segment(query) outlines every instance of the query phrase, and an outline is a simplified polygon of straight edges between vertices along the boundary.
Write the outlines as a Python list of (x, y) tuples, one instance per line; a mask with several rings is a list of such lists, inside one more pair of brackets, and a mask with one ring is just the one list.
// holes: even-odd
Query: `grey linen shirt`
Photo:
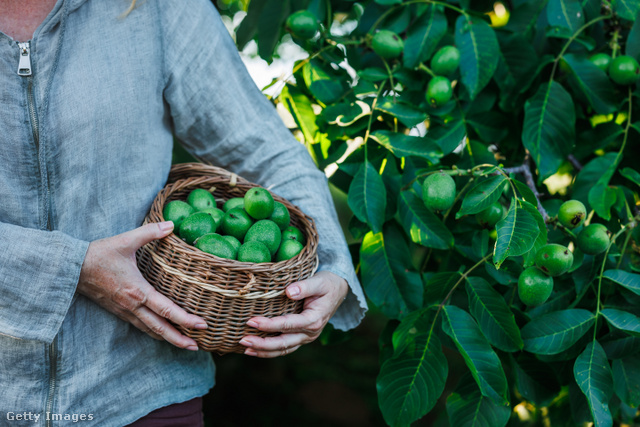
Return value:
[[(186, 351), (155, 340), (76, 293), (77, 281), (89, 242), (140, 227), (153, 199), (166, 182), (170, 165), (174, 133), (195, 156), (232, 171), (283, 196), (314, 218), (318, 229), (320, 269), (331, 271), (347, 280), (351, 291), (330, 322), (341, 331), (357, 326), (367, 309), (333, 205), (325, 176), (315, 166), (303, 145), (296, 141), (249, 76), (223, 23), (209, 0), (145, 0), (127, 18), (120, 18), (130, 0), (60, 0), (33, 36), (27, 58), (31, 76), (18, 76), (21, 47), (7, 35), (0, 36), (0, 425), (32, 425), (37, 415), (41, 424), (53, 420), (52, 425), (68, 425), (74, 413), (88, 425), (123, 426), (157, 408), (206, 394), (214, 384), (214, 365), (210, 353)], [(15, 414), (33, 414), (20, 422)]]

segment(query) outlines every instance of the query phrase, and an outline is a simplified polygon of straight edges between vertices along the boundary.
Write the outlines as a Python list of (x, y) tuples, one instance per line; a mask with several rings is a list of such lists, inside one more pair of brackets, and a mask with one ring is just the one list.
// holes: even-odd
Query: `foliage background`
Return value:
[[(472, 419), (475, 425), (534, 424), (572, 425), (595, 418), (598, 425), (611, 425), (611, 415), (631, 423), (639, 400), (640, 372), (635, 372), (640, 326), (637, 298), (640, 275), (618, 277), (621, 271), (639, 271), (633, 249), (639, 234), (629, 226), (637, 212), (639, 176), (631, 153), (638, 153), (638, 89), (616, 86), (586, 58), (597, 51), (640, 56), (640, 25), (633, 25), (640, 8), (637, 0), (587, 0), (509, 1), (511, 19), (505, 28), (490, 27), (488, 13), (497, 11), (493, 2), (468, 0), (436, 1), (254, 0), (250, 3), (219, 1), (215, 4), (228, 16), (248, 8), (249, 14), (235, 33), (239, 48), (255, 38), (259, 56), (271, 62), (285, 30), (282, 24), (291, 11), (310, 9), (325, 26), (322, 36), (310, 41), (294, 40), (315, 56), (296, 65), (295, 84), (275, 80), (269, 89), (284, 89), (273, 100), (295, 119), (295, 132), (324, 171), (333, 166), (330, 179), (368, 296), (373, 310), (363, 325), (350, 335), (327, 331), (321, 341), (283, 359), (263, 362), (227, 356), (219, 360), (218, 386), (207, 399), (207, 416), (218, 425), (230, 424), (384, 425), (378, 404), (388, 424), (449, 425)], [(532, 309), (521, 305), (513, 286), (522, 268), (532, 264), (536, 249), (548, 241), (571, 246), (576, 260), (570, 274), (556, 279), (555, 291), (548, 303)], [(576, 236), (554, 221), (559, 204), (570, 196), (581, 200), (596, 214), (589, 220), (604, 223), (625, 241), (598, 258), (585, 255), (572, 246)], [(434, 108), (423, 99), (429, 77), (428, 60), (439, 46), (455, 43), (462, 52), (461, 71), (454, 76), (456, 97), (445, 105)], [(457, 205), (442, 217), (426, 212), (420, 203), (420, 183), (425, 176), (440, 168), (450, 170), (462, 191)], [(393, 29), (406, 39), (402, 60), (383, 62), (367, 46), (375, 28)], [(473, 204), (500, 201), (509, 211), (509, 221), (499, 223), (496, 230), (484, 230), (473, 221)], [(344, 36), (328, 31), (335, 16), (359, 21), (358, 28)], [(556, 329), (550, 333), (540, 326), (553, 321)], [(427, 118), (429, 131), (426, 137), (419, 127)], [(409, 374), (400, 373), (400, 365), (409, 365)], [(417, 378), (425, 388), (414, 387), (412, 378)], [(517, 417), (518, 407), (530, 417)], [(339, 66), (345, 58), (353, 68)], [(465, 146), (457, 147), (465, 134)]]

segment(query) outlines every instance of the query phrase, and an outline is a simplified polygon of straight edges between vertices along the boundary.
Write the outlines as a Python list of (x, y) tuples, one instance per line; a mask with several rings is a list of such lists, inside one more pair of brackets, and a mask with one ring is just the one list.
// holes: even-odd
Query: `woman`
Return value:
[(272, 189), (314, 217), (320, 237), (320, 269), (314, 277), (287, 287), (289, 298), (306, 300), (302, 314), (250, 320), (259, 330), (283, 332), (274, 338), (244, 337), (247, 355), (262, 357), (281, 356), (316, 338), (329, 319), (337, 329), (355, 328), (367, 309), (334, 211), (324, 175), (315, 168), (304, 147), (294, 139), (248, 75), (219, 16), (208, 0), (176, 1), (146, 0), (123, 19), (118, 16), (130, 5), (124, 0), (0, 0), (0, 124), (0, 299), (0, 411), (8, 417), (20, 413), (38, 414), (45, 425), (64, 425), (72, 414), (95, 425), (122, 426), (144, 417), (163, 406), (180, 415), (189, 426), (194, 406), (202, 419), (198, 399), (214, 385), (214, 368), (210, 354), (198, 350), (195, 341), (179, 333), (168, 321), (190, 328), (206, 328), (203, 320), (180, 309), (156, 291), (142, 278), (135, 264), (135, 252), (141, 245), (172, 233), (172, 222), (139, 227), (150, 205), (166, 181), (171, 162), (173, 133), (193, 155)]

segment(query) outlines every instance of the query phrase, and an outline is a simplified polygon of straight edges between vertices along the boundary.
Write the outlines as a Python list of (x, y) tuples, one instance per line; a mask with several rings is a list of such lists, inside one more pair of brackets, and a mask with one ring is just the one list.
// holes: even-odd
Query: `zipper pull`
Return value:
[(30, 42), (23, 42), (18, 44), (20, 52), (18, 70), (18, 75), (25, 77), (27, 76), (31, 76), (32, 74), (30, 55)]

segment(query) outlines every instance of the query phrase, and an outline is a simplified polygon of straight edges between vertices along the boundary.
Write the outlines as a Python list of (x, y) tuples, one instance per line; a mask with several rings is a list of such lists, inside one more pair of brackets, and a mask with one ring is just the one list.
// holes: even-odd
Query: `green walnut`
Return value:
[(442, 172), (438, 172), (428, 176), (423, 182), (422, 191), (423, 202), (428, 209), (432, 211), (445, 211), (452, 207), (456, 196), (456, 184), (452, 177)]
[(504, 207), (500, 203), (496, 202), (477, 214), (476, 215), (476, 220), (482, 227), (487, 229), (491, 229), (495, 227), (496, 223), (502, 219), (504, 215)]
[(431, 69), (436, 75), (447, 76), (451, 74), (459, 67), (460, 61), (460, 52), (455, 46), (444, 46), (437, 51), (432, 58), (430, 64)]
[(301, 39), (307, 40), (313, 38), (317, 32), (319, 28), (318, 22), (316, 16), (310, 12), (305, 10), (301, 10), (296, 12), (295, 12), (288, 17), (286, 21), (286, 28), (295, 36)]
[(581, 225), (584, 221), (586, 217), (586, 209), (583, 203), (577, 200), (570, 200), (563, 203), (560, 207), (558, 213), (558, 219), (561, 225), (567, 228), (573, 229)]
[(535, 257), (535, 263), (538, 268), (548, 275), (553, 277), (558, 276), (568, 271), (573, 263), (573, 254), (566, 246), (553, 243), (552, 244), (548, 244), (539, 249)]
[(536, 267), (529, 267), (520, 274), (518, 281), (518, 295), (521, 301), (528, 306), (534, 306), (542, 304), (548, 299), (552, 292), (554, 283), (552, 277), (548, 276)]
[(434, 107), (438, 107), (444, 105), (452, 98), (453, 92), (450, 80), (448, 78), (441, 76), (436, 76), (431, 79), (428, 84), (426, 94), (426, 99), (429, 104)]
[(596, 255), (605, 251), (609, 245), (610, 241), (610, 233), (605, 225), (596, 223), (587, 226), (577, 235), (577, 245), (580, 250), (586, 254), (591, 255)]
[(630, 56), (622, 55), (612, 60), (608, 70), (610, 79), (619, 85), (633, 85), (640, 77), (640, 65), (636, 59)]
[(404, 44), (402, 38), (395, 33), (389, 30), (380, 30), (373, 36), (371, 45), (374, 52), (384, 59), (388, 60), (396, 58), (403, 52)]
[(612, 59), (610, 55), (605, 53), (598, 53), (594, 55), (593, 55), (589, 58), (590, 62), (591, 62), (603, 71), (607, 72)]

